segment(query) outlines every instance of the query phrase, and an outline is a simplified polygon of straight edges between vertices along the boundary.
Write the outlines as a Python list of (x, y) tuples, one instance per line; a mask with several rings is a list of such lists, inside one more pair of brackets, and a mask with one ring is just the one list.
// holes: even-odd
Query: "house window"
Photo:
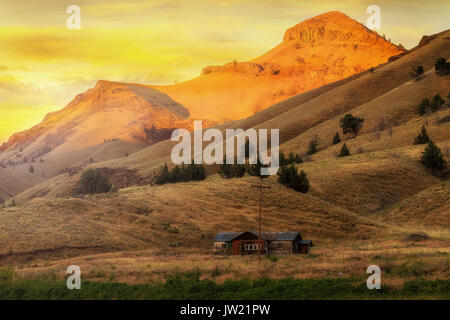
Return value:
[(278, 249), (282, 249), (283, 246), (282, 243), (278, 243), (277, 245)]
[(256, 244), (246, 244), (245, 246), (245, 250), (251, 251), (252, 250), (258, 250), (258, 245)]
[(227, 244), (223, 243), (225, 244), (222, 244), (222, 249), (226, 249), (227, 248)]

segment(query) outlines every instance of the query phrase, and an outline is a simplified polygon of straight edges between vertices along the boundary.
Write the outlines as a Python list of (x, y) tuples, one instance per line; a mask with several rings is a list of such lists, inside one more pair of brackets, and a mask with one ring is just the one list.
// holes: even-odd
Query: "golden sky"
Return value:
[[(369, 5), (376, 4), (381, 8), (381, 29), (376, 31), (409, 48), (416, 46), (422, 35), (436, 33), (450, 28), (448, 16), (450, 1), (446, 0), (372, 0), (368, 1), (352, 0), (329, 1), (311, 0), (137, 0), (41, 0), (37, 1), (21, 0), (0, 0), (0, 142), (6, 140), (13, 132), (26, 129), (42, 120), (46, 113), (62, 108), (76, 95), (93, 86), (98, 79), (158, 84), (164, 84), (187, 80), (198, 75), (202, 67), (213, 64), (223, 64), (233, 60), (244, 61), (259, 56), (281, 42), (285, 30), (303, 20), (328, 11), (338, 10), (365, 24), (368, 16), (366, 9)], [(81, 8), (81, 30), (70, 30), (66, 27), (67, 7), (74, 4)]]

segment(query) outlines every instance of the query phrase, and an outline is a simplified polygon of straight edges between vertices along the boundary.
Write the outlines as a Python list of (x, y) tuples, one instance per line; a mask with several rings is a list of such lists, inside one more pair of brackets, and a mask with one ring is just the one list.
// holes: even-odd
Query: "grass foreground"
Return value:
[(214, 300), (218, 299), (229, 300), (249, 299), (254, 300), (314, 299), (450, 299), (450, 279), (442, 280), (438, 279), (430, 280), (420, 279), (405, 282), (400, 288), (384, 286), (379, 290), (368, 290), (364, 279), (340, 278), (300, 279), (286, 278), (282, 279), (230, 280), (220, 283), (210, 280), (201, 280), (195, 274), (191, 275), (178, 275), (163, 282), (152, 284), (136, 284), (132, 285), (118, 282), (100, 282), (84, 281), (80, 290), (68, 290), (65, 281), (31, 280), (26, 280), (10, 282), (4, 281), (0, 283), (0, 300), (65, 300), (80, 299), (99, 300), (130, 299), (135, 300), (146, 299), (157, 300), (161, 299), (174, 300)]

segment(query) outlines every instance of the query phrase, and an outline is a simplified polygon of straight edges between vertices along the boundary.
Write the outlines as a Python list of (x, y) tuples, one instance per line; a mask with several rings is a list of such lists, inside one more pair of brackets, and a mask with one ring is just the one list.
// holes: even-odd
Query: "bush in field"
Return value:
[(436, 59), (435, 70), (438, 74), (441, 74), (446, 75), (450, 73), (450, 62), (448, 62), (447, 63), (446, 58), (443, 57)]
[(350, 152), (348, 148), (344, 142), (344, 145), (342, 147), (338, 156), (341, 157), (350, 156)]
[(429, 143), (431, 141), (427, 133), (425, 126), (422, 126), (421, 133), (415, 138), (414, 145)]
[(166, 163), (161, 169), (160, 173), (157, 175), (155, 183), (160, 185), (168, 183), (175, 183), (180, 182), (195, 181), (204, 180), (206, 177), (206, 172), (204, 166), (202, 165), (191, 164), (187, 165), (183, 164), (181, 167), (177, 165), (170, 171)]
[(288, 157), (286, 157), (284, 153), (281, 150), (279, 153), (279, 165), (281, 166), (285, 166), (294, 163), (298, 163), (296, 164), (303, 163), (303, 162), (302, 158), (298, 154), (291, 152), (290, 152)]
[(446, 166), (446, 162), (443, 157), (441, 150), (437, 147), (433, 141), (430, 141), (422, 154), (421, 159), (420, 158), (421, 163), (432, 170), (434, 176), (438, 172), (442, 171)]
[(277, 174), (278, 176), (278, 182), (298, 192), (305, 193), (309, 192), (309, 182), (307, 178), (306, 174), (302, 169), (299, 174), (297, 169), (294, 164), (290, 164), (292, 165), (286, 166), (280, 167), (280, 168)]
[(84, 171), (78, 183), (75, 194), (94, 194), (105, 193), (110, 191), (112, 186), (110, 182), (108, 177), (102, 173), (99, 169), (95, 169), (91, 168)]
[(342, 118), (340, 120), (340, 125), (343, 131), (343, 134), (352, 133), (356, 138), (356, 136), (360, 130), (365, 119), (361, 118), (355, 117), (351, 114), (347, 114)]
[(315, 135), (313, 139), (310, 141), (308, 149), (308, 154), (311, 155), (318, 152), (317, 148), (319, 141), (319, 139), (317, 135)]
[(333, 138), (333, 145), (339, 144), (341, 140), (338, 132), (336, 132), (335, 136)]
[(428, 98), (424, 98), (421, 102), (418, 107), (418, 113), (420, 116), (424, 116), (422, 115), (426, 114), (430, 107), (430, 102)]
[(224, 158), (224, 163), (220, 165), (219, 172), (220, 175), (224, 178), (230, 179), (231, 178), (240, 178), (244, 176), (246, 171), (245, 165), (241, 164), (226, 164), (226, 162)]
[(431, 104), (431, 110), (432, 112), (436, 112), (444, 103), (444, 101), (438, 92), (433, 98)]
[(411, 75), (414, 79), (415, 77), (417, 81), (418, 80), (422, 77), (423, 73), (424, 75), (424, 70), (423, 66), (420, 65), (418, 66), (413, 67)]

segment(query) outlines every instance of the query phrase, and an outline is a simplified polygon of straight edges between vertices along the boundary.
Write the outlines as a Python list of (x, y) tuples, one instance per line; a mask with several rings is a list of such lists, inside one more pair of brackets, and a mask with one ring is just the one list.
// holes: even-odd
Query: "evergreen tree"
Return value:
[(174, 183), (179, 182), (183, 180), (183, 176), (181, 171), (178, 165), (176, 165), (172, 170), (170, 173), (170, 182)]
[(193, 180), (196, 181), (205, 180), (206, 178), (206, 172), (205, 168), (203, 164), (194, 164), (193, 167)]
[(220, 177), (226, 178), (228, 179), (232, 177), (232, 170), (231, 165), (226, 163), (226, 159), (224, 157), (223, 163), (220, 165), (218, 173), (222, 176)]
[(266, 175), (261, 175), (261, 168), (267, 167), (267, 165), (263, 165), (258, 156), (257, 161), (257, 163), (256, 164), (252, 164), (248, 163), (245, 165), (247, 173), (252, 176), (256, 176), (262, 179), (268, 178), (268, 176)]
[(343, 131), (344, 135), (348, 133), (353, 133), (354, 136), (356, 136), (361, 128), (362, 124), (364, 120), (363, 118), (354, 117), (351, 113), (346, 115), (340, 119), (340, 125)]
[(84, 171), (77, 185), (75, 193), (80, 194), (90, 194), (105, 193), (110, 191), (112, 186), (107, 176), (101, 173), (102, 172), (98, 169), (91, 168), (85, 171)]
[(435, 71), (440, 74), (446, 75), (450, 73), (450, 62), (448, 62), (447, 63), (446, 58), (442, 57), (440, 58), (438, 58), (435, 65)]
[(157, 176), (155, 184), (164, 184), (169, 182), (170, 180), (169, 174), (169, 170), (167, 165), (166, 162), (162, 168), (161, 166), (161, 171), (159, 175)]
[(337, 131), (333, 139), (333, 145), (339, 144), (341, 140), (338, 132)]
[(443, 157), (441, 150), (437, 147), (433, 141), (430, 141), (422, 154), (421, 158), (420, 160), (422, 164), (431, 169), (432, 169), (433, 175), (435, 175), (438, 171), (442, 171), (446, 167), (446, 163)]
[(346, 143), (344, 143), (344, 145), (342, 147), (338, 156), (341, 157), (350, 156), (350, 152), (346, 145)]
[(288, 160), (289, 162), (289, 164), (296, 163), (296, 161), (295, 156), (293, 152), (290, 152)]
[(241, 164), (234, 164), (231, 171), (232, 173), (232, 177), (235, 177), (240, 178), (244, 176), (246, 172), (246, 170), (245, 165)]
[(444, 102), (444, 101), (438, 93), (433, 98), (431, 104), (431, 110), (432, 112), (436, 112), (442, 105)]
[(424, 98), (420, 104), (419, 104), (418, 108), (418, 112), (420, 116), (423, 116), (427, 111), (429, 107), (430, 109), (430, 102), (428, 98)]
[(295, 154), (295, 163), (299, 164), (302, 163), (303, 163), (303, 161), (301, 157), (299, 156), (301, 155)]
[(423, 144), (427, 143), (431, 141), (427, 133), (425, 126), (422, 126), (421, 133), (415, 138), (414, 145)]
[(317, 153), (318, 140), (318, 136), (316, 134), (313, 139), (310, 141), (308, 149), (308, 154), (313, 155), (311, 154)]
[(302, 169), (299, 175), (297, 168), (292, 164), (288, 166), (280, 167), (280, 168), (277, 174), (278, 176), (278, 182), (298, 192), (307, 193), (309, 190), (309, 182), (306, 176), (306, 174)]
[(288, 164), (289, 164), (289, 160), (285, 158), (287, 157), (285, 155), (281, 150), (279, 153), (279, 164), (280, 166), (284, 166)]
[(413, 71), (411, 75), (416, 78), (419, 79), (420, 79), (420, 77), (424, 74), (424, 70), (423, 66), (419, 65), (420, 66), (413, 67)]

